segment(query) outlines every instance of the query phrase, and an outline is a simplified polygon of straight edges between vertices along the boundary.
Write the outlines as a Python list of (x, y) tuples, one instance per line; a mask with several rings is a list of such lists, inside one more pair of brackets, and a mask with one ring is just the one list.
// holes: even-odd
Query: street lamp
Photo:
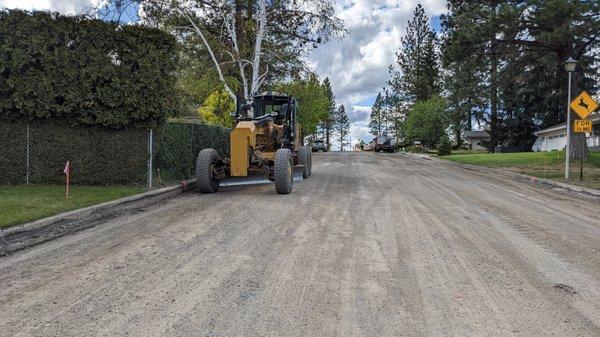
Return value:
[(568, 86), (567, 109), (567, 124), (566, 147), (565, 170), (565, 180), (569, 180), (570, 156), (570, 150), (571, 128), (571, 115), (570, 111), (571, 91), (571, 84), (572, 74), (575, 70), (577, 65), (577, 61), (570, 56), (563, 64), (565, 69), (568, 73)]

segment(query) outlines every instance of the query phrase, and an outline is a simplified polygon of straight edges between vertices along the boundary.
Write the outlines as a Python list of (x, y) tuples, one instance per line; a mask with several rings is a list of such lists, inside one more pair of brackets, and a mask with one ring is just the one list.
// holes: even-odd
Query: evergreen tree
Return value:
[[(542, 128), (566, 121), (565, 103), (566, 99), (567, 74), (561, 64), (569, 57), (573, 57), (579, 61), (574, 78), (574, 92), (584, 89), (594, 91), (597, 86), (600, 39), (597, 33), (600, 29), (600, 3), (596, 1), (534, 0), (509, 2), (503, 1), (486, 1), (448, 0), (449, 14), (442, 19), (446, 38), (444, 42), (444, 64), (451, 76), (446, 82), (450, 111), (456, 114), (455, 128), (461, 118), (464, 125), (469, 125), (471, 117), (482, 121), (489, 126), (494, 142), (530, 146), (534, 140), (532, 133), (536, 127), (532, 122), (535, 117), (544, 121)], [(588, 153), (584, 135), (575, 135), (571, 153), (578, 158)]]
[(339, 134), (340, 140), (340, 150), (344, 152), (344, 141), (349, 133), (350, 129), (350, 124), (349, 119), (347, 113), (343, 104), (336, 110), (334, 121), (334, 130)]
[(407, 28), (406, 34), (401, 41), (401, 47), (397, 55), (396, 66), (390, 66), (389, 70), (391, 77), (388, 83), (394, 93), (402, 93), (405, 98), (412, 102), (426, 100), (439, 93), (439, 57), (436, 50), (437, 38), (434, 30), (430, 28), (429, 19), (425, 14), (424, 8), (419, 3), (414, 12), (414, 16)]
[(327, 76), (323, 82), (323, 84), (328, 100), (328, 110), (327, 108), (328, 113), (327, 117), (323, 120), (321, 124), (321, 128), (323, 131), (325, 138), (325, 142), (328, 150), (331, 150), (330, 143), (331, 135), (333, 131), (333, 124), (334, 118), (336, 111), (336, 103), (335, 98), (331, 84), (330, 80)]
[(441, 139), (439, 145), (438, 143), (437, 151), (437, 155), (439, 156), (443, 156), (450, 155), (452, 150), (451, 145), (449, 138), (446, 134), (444, 134)]
[(387, 131), (385, 126), (386, 120), (386, 110), (384, 104), (384, 99), (380, 92), (379, 92), (377, 96), (371, 111), (369, 124), (368, 125), (372, 134), (376, 136), (380, 135)]

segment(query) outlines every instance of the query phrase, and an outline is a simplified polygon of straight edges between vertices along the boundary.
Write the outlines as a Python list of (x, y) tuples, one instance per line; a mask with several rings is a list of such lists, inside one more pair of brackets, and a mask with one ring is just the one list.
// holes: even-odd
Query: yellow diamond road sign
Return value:
[(597, 109), (599, 105), (593, 99), (586, 91), (582, 91), (570, 104), (571, 109), (577, 113), (583, 120), (591, 113)]

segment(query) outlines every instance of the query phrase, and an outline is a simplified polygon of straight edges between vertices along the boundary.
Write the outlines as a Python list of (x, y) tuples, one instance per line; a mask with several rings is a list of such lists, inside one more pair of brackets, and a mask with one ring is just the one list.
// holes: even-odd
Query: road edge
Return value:
[(408, 155), (414, 158), (429, 160), (448, 165), (458, 167), (483, 173), (490, 173), (503, 175), (506, 178), (521, 182), (527, 182), (533, 185), (543, 186), (545, 187), (565, 190), (569, 192), (584, 196), (589, 198), (600, 199), (600, 191), (584, 187), (564, 183), (542, 178), (522, 174), (497, 168), (492, 168), (479, 165), (458, 162), (450, 160), (442, 159), (431, 156), (406, 153)]
[(194, 188), (196, 179), (191, 179), (182, 182), (178, 185), (166, 187), (82, 208), (62, 213), (23, 224), (0, 229), (0, 256), (17, 251), (51, 240), (95, 226), (105, 219), (123, 214), (140, 211), (147, 206), (160, 202)]

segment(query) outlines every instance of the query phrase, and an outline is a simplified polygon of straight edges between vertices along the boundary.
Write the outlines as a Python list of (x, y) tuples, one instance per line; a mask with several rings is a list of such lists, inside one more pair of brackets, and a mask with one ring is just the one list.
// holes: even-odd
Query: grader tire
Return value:
[(306, 147), (301, 147), (298, 152), (298, 164), (300, 165), (304, 165), (303, 174), (303, 179), (306, 179), (310, 176), (311, 172), (311, 150), (310, 148), (305, 146)]
[(293, 166), (291, 153), (289, 149), (278, 149), (275, 154), (274, 171), (274, 179), (276, 191), (279, 194), (290, 194), (292, 190), (293, 184)]
[(196, 166), (196, 177), (200, 192), (203, 193), (214, 193), (218, 191), (220, 183), (220, 181), (214, 177), (214, 172), (213, 168), (215, 164), (219, 161), (219, 157), (217, 151), (213, 149), (204, 149), (199, 152), (197, 159)]

